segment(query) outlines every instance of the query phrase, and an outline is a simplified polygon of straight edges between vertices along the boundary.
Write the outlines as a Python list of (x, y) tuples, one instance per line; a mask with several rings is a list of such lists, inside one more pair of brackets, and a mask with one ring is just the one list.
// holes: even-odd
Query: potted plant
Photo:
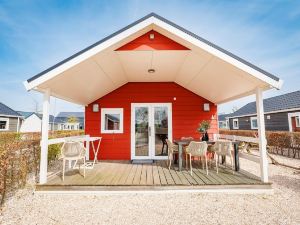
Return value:
[(200, 124), (199, 122), (199, 127), (197, 129), (198, 132), (202, 134), (202, 141), (208, 141), (209, 139), (209, 137), (207, 131), (210, 127), (211, 123), (211, 121), (207, 120), (203, 120)]

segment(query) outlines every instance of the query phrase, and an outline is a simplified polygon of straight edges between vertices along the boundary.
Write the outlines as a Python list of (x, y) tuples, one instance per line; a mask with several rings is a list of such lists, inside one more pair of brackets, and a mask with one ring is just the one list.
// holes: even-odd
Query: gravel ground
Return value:
[[(288, 168), (270, 165), (270, 179), (273, 183), (274, 191), (274, 195), (254, 194), (239, 194), (176, 193), (132, 194), (126, 193), (122, 194), (96, 195), (58, 195), (34, 194), (30, 186), (17, 192), (14, 196), (8, 200), (1, 211), (0, 220), (0, 224), (77, 224), (173, 224), (266, 224), (300, 224), (300, 174)], [(241, 160), (241, 167), (259, 175), (259, 165), (245, 160)]]

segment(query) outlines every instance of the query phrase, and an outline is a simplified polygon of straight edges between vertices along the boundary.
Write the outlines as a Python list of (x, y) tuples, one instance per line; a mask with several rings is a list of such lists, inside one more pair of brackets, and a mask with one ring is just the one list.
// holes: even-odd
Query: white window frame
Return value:
[(9, 118), (0, 118), (0, 121), (6, 121), (6, 128), (4, 129), (0, 129), (0, 131), (8, 131), (9, 129)]
[[(123, 112), (124, 111), (123, 108), (101, 108), (101, 133), (123, 133), (123, 123), (124, 119)], [(120, 114), (120, 125), (118, 130), (106, 130), (105, 127), (105, 114)]]
[[(233, 129), (239, 129), (239, 121), (240, 120), (236, 119), (231, 120), (233, 121), (233, 124), (232, 125)], [(235, 122), (237, 122), (237, 126), (235, 126)]]
[(296, 123), (296, 127), (300, 127), (300, 116), (296, 116), (295, 119)]
[[(251, 117), (250, 119), (251, 129), (258, 129), (258, 122), (257, 117)], [(252, 123), (253, 120), (256, 120), (257, 122), (257, 127), (254, 127)]]
[(225, 124), (227, 130), (228, 129), (230, 128), (229, 119), (226, 119), (225, 123), (226, 125)]

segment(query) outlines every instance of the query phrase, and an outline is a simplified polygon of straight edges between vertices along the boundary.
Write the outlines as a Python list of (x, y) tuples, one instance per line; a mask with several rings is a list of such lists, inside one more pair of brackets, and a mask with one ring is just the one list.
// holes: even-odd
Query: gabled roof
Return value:
[(61, 112), (55, 117), (67, 117), (65, 118), (71, 117), (84, 118), (84, 112)]
[(150, 13), (144, 17), (119, 30), (116, 32), (102, 39), (97, 42), (78, 52), (60, 62), (49, 68), (28, 79), (27, 82), (30, 82), (38, 78), (44, 74), (50, 71), (68, 61), (89, 50), (90, 49), (119, 34), (141, 22), (151, 17), (154, 17), (160, 20), (165, 22), (170, 25), (175, 27), (189, 35), (199, 40), (220, 51), (253, 68), (254, 69), (259, 71), (269, 77), (277, 81), (279, 81), (278, 77), (264, 70), (245, 60), (226, 50), (209, 41), (178, 25), (170, 21), (165, 18), (158, 15), (154, 13)]
[(18, 117), (22, 117), (21, 115), (9, 107), (4, 104), (0, 102), (0, 116), (5, 116)]
[(230, 114), (222, 114), (218, 115), (218, 121), (225, 121), (226, 119), (227, 118), (232, 116), (232, 113), (228, 113)]
[[(131, 24), (88, 47), (25, 81), (24, 83), (27, 90), (36, 90), (42, 92), (49, 89), (52, 96), (60, 98), (77, 104), (86, 105), (100, 98), (123, 85), (129, 82), (174, 82), (214, 103), (219, 104), (252, 94), (258, 87), (265, 90), (273, 88), (280, 89), (282, 82), (279, 78), (199, 36), (156, 14), (152, 13)], [(162, 50), (152, 51), (115, 51), (121, 47), (152, 30), (185, 47), (189, 50), (175, 51)], [(148, 73), (149, 66), (156, 67), (155, 76), (150, 77)], [(235, 89), (231, 88), (229, 84), (234, 85)]]
[[(35, 115), (40, 119), (42, 120), (42, 114), (33, 112), (17, 111), (20, 115), (21, 115), (26, 119), (34, 114)], [(53, 123), (54, 119), (54, 116), (53, 115), (49, 115), (49, 122)]]
[(79, 123), (82, 124), (84, 123), (84, 112), (60, 112), (55, 118), (55, 122), (58, 123), (66, 123), (68, 122), (68, 118), (72, 117), (76, 117), (77, 118)]
[[(275, 112), (280, 111), (286, 111), (290, 110), (291, 111), (294, 109), (300, 109), (300, 91), (296, 91), (294, 92), (293, 92), (277, 96), (269, 98), (263, 100), (264, 109), (265, 113)], [(250, 102), (232, 114), (231, 115), (230, 117), (239, 117), (249, 115), (255, 115), (256, 113), (256, 102)]]

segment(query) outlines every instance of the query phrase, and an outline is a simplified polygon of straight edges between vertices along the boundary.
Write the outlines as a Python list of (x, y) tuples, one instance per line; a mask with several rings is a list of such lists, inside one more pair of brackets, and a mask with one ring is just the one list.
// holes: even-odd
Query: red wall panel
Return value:
[[(87, 106), (85, 110), (85, 133), (94, 136), (102, 136), (103, 138), (98, 158), (103, 159), (129, 160), (131, 155), (130, 151), (131, 113), (131, 103), (172, 103), (172, 116), (173, 138), (180, 138), (183, 136), (191, 136), (196, 139), (200, 139), (200, 134), (196, 130), (199, 123), (203, 120), (212, 120), (211, 128), (209, 131), (210, 137), (214, 133), (218, 133), (217, 120), (217, 106), (205, 99), (172, 82), (153, 83), (149, 82), (144, 83), (128, 83), (94, 102)], [(124, 134), (101, 134), (100, 124), (101, 112), (96, 113), (92, 111), (92, 104), (97, 102), (101, 108), (124, 108)], [(203, 112), (203, 103), (210, 103), (210, 112)], [(94, 158), (92, 150), (90, 153), (91, 158)], [(173, 100), (175, 96), (177, 100)]]
[[(152, 30), (130, 42), (119, 48), (116, 51), (140, 50), (189, 50), (189, 49), (182, 45), (159, 33), (153, 30)], [(154, 34), (154, 39), (150, 40), (149, 36), (151, 33)]]

